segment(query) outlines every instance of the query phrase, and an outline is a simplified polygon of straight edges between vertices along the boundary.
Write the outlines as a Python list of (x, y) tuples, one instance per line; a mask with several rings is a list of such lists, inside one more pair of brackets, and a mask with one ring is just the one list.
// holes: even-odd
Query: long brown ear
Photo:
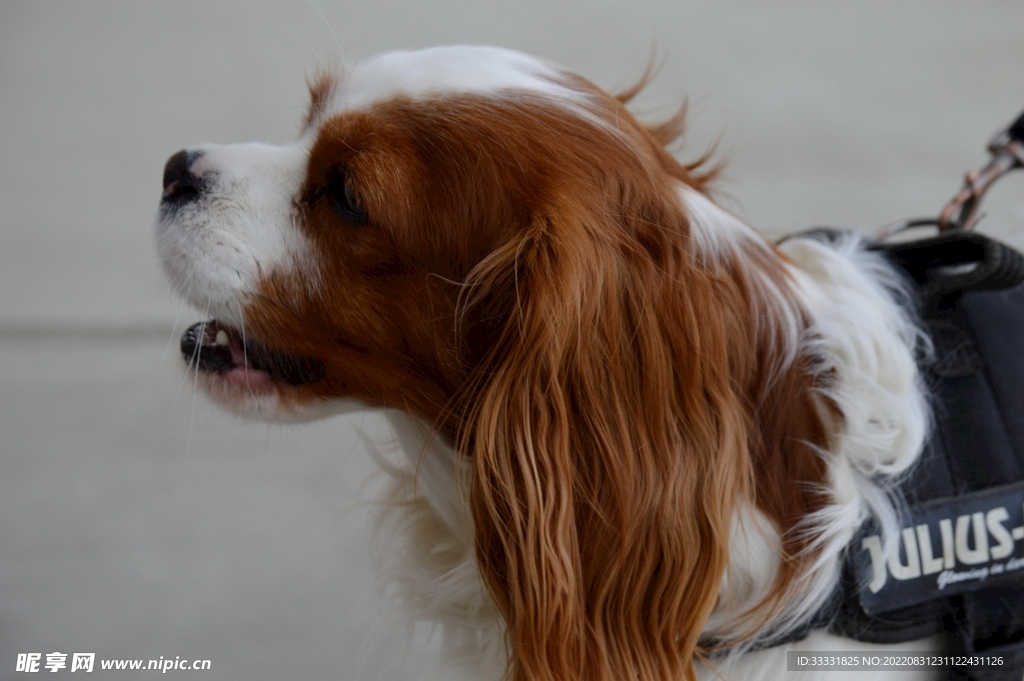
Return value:
[(552, 206), (525, 232), (490, 255), (469, 277), (466, 324), (481, 330), (475, 341), (491, 343), (465, 396), (470, 400), (458, 449), (473, 459), (472, 508), (481, 573), (507, 623), (511, 680), (693, 679), (700, 632), (716, 602), (727, 561), (727, 538), (735, 504), (748, 490), (747, 424), (729, 367), (743, 355), (739, 293), (734, 284), (698, 269), (686, 248), (686, 220), (677, 210), (629, 199), (628, 188), (616, 195), (620, 205), (598, 207), (600, 196)]

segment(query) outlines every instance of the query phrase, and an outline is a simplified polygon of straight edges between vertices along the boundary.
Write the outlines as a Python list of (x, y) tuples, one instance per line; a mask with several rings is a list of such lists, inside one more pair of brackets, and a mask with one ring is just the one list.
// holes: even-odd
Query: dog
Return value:
[[(269, 421), (301, 421), (364, 408), (387, 409), (402, 450), (417, 472), (415, 499), (397, 490), (387, 578), (416, 618), (433, 620), (444, 629), (446, 655), (480, 678), (527, 680), (691, 679), (696, 677), (771, 678), (784, 675), (786, 649), (835, 650), (871, 648), (816, 630), (800, 643), (788, 643), (824, 606), (837, 585), (843, 550), (869, 515), (878, 520), (888, 548), (899, 529), (887, 484), (914, 465), (930, 429), (928, 400), (915, 360), (922, 336), (900, 276), (856, 237), (796, 237), (776, 246), (712, 202), (707, 160), (684, 165), (665, 149), (682, 132), (683, 113), (655, 127), (642, 124), (625, 107), (639, 88), (615, 97), (562, 68), (508, 49), (460, 46), (391, 53), (315, 76), (302, 132), (291, 145), (204, 145), (181, 150), (166, 163), (155, 243), (176, 291), (209, 317), (182, 336), (182, 353), (202, 389), (230, 411)], [(935, 640), (898, 648), (934, 650)]]

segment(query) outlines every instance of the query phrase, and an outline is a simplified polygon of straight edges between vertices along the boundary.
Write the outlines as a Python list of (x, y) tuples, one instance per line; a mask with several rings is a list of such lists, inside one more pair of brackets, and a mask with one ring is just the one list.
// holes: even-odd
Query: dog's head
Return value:
[[(182, 348), (200, 368), (204, 386), (229, 408), (271, 419), (301, 418), (305, 412), (319, 413), (329, 400), (354, 397), (372, 405), (410, 409), (435, 421), (493, 348), (511, 313), (517, 276), (551, 278), (518, 290), (539, 293), (539, 287), (600, 278), (601, 259), (584, 249), (627, 249), (646, 238), (654, 248), (663, 229), (687, 230), (678, 206), (680, 185), (700, 185), (615, 99), (587, 82), (522, 54), (493, 48), (442, 48), (418, 52), (388, 54), (350, 69), (324, 73), (311, 84), (311, 102), (302, 134), (294, 144), (278, 147), (260, 144), (202, 145), (178, 152), (166, 164), (157, 243), (167, 272), (181, 294), (215, 321), (189, 331)], [(528, 273), (531, 261), (545, 253), (563, 272)], [(573, 305), (578, 291), (561, 287), (562, 304)], [(552, 315), (551, 324), (564, 325), (569, 315)]]
[[(754, 502), (753, 467), (772, 467), (757, 485), (756, 506), (781, 526), (821, 504), (807, 486), (786, 490), (783, 479), (820, 483), (825, 473), (812, 448), (826, 445), (826, 418), (793, 347), (803, 324), (784, 269), (773, 249), (704, 198), (705, 177), (674, 159), (663, 146), (679, 133), (680, 118), (653, 129), (636, 122), (623, 103), (577, 76), (507, 49), (459, 47), (395, 53), (315, 78), (303, 131), (295, 143), (279, 147), (256, 144), (192, 147), (173, 156), (166, 165), (156, 243), (177, 291), (213, 320), (188, 329), (181, 345), (206, 391), (232, 410), (276, 420), (326, 414), (351, 401), (404, 410), (430, 422), (472, 464), (472, 506), (480, 571), (508, 625), (514, 679), (676, 678), (691, 671), (700, 633), (718, 599), (736, 504)], [(780, 570), (775, 596), (785, 591), (785, 568)], [(780, 456), (780, 441), (801, 452)]]

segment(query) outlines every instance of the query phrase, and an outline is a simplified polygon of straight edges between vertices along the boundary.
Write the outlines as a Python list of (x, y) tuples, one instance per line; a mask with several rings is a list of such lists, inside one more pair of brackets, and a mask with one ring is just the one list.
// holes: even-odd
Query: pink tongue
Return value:
[(272, 387), (274, 381), (267, 372), (251, 367), (246, 360), (241, 344), (233, 339), (229, 346), (232, 360), (236, 367), (222, 374), (227, 381), (235, 384), (252, 388)]

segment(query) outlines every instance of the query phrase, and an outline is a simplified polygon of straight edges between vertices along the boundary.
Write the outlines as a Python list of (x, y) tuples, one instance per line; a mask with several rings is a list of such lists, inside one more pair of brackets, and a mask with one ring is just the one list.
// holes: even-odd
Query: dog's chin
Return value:
[(218, 374), (200, 370), (197, 374), (193, 367), (185, 363), (185, 367), (195, 379), (196, 387), (203, 392), (215, 403), (228, 412), (244, 418), (274, 423), (289, 424), (307, 423), (334, 416), (374, 410), (373, 406), (352, 398), (337, 398), (325, 399), (309, 396), (296, 389), (275, 385), (269, 389), (259, 392), (226, 380)]
[(259, 389), (251, 389), (225, 379), (222, 374), (196, 369), (186, 364), (186, 369), (195, 375), (195, 386), (226, 411), (243, 418), (276, 423), (299, 423), (315, 420), (317, 409), (315, 404), (304, 403), (287, 394), (278, 386), (263, 387)]

